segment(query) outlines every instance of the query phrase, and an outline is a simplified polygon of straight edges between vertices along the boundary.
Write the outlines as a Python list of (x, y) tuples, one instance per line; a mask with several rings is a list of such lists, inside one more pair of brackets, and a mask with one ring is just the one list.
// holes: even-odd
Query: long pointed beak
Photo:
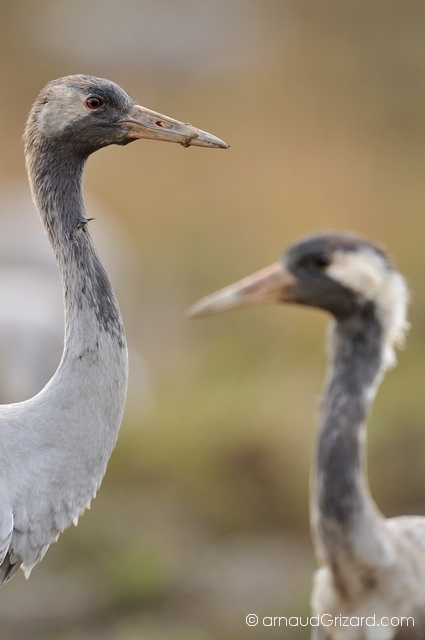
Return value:
[(271, 303), (290, 301), (290, 291), (297, 281), (281, 262), (277, 262), (225, 288), (202, 299), (193, 305), (187, 312), (189, 318), (203, 317), (220, 313), (234, 309)]
[(139, 105), (135, 105), (129, 115), (119, 122), (128, 127), (128, 132), (124, 138), (133, 139), (146, 138), (164, 141), (179, 143), (185, 147), (191, 146), (197, 146), (228, 149), (228, 145), (218, 137), (196, 128), (189, 124), (180, 122), (169, 117), (153, 111)]

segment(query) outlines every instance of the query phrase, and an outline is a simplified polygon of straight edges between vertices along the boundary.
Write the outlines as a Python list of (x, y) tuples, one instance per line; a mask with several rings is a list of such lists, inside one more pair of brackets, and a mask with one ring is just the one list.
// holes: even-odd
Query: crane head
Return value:
[(24, 138), (28, 147), (45, 142), (54, 141), (66, 146), (78, 154), (86, 156), (100, 148), (113, 144), (124, 145), (141, 138), (146, 138), (179, 143), (186, 147), (191, 146), (201, 146), (215, 148), (228, 148), (227, 144), (218, 138), (189, 124), (178, 121), (139, 105), (118, 85), (108, 80), (85, 75), (72, 75), (50, 82), (40, 93), (30, 113)]
[(383, 329), (387, 342), (391, 345), (402, 342), (408, 326), (406, 318), (408, 298), (408, 289), (404, 279), (395, 267), (389, 255), (381, 246), (352, 232), (340, 231), (328, 231), (308, 236), (291, 245), (279, 261), (195, 303), (188, 311), (189, 318), (208, 316), (232, 309), (271, 303), (294, 303), (320, 308), (329, 312), (339, 321), (354, 316), (360, 311), (368, 309), (375, 313)]

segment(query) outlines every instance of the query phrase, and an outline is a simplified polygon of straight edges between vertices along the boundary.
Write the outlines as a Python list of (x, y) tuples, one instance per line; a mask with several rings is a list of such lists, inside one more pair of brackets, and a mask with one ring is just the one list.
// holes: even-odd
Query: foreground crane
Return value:
[(118, 306), (107, 275), (97, 255), (89, 233), (82, 191), (83, 173), (86, 160), (91, 153), (112, 144), (125, 145), (140, 137), (205, 147), (228, 148), (224, 142), (212, 135), (140, 106), (115, 83), (90, 76), (74, 75), (51, 82), (41, 91), (29, 115), (24, 137), (27, 168), (34, 201), (55, 254), (63, 286), (65, 311), (65, 341), (63, 355), (57, 371), (40, 393), (25, 402), (0, 406), (0, 585), (10, 579), (21, 565), (27, 578), (35, 564), (41, 560), (50, 545), (71, 522), (76, 522), (96, 493), (105, 472), (107, 463), (115, 444), (124, 409), (127, 380), (127, 351), (123, 326)]

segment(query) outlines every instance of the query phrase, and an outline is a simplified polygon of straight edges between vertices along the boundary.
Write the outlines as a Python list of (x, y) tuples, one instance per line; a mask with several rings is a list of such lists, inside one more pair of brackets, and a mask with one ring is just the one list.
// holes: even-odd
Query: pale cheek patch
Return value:
[(379, 256), (373, 253), (364, 251), (359, 253), (349, 252), (335, 252), (332, 262), (326, 270), (327, 275), (337, 281), (344, 286), (360, 295), (364, 298), (370, 300), (374, 299), (384, 285), (385, 277), (388, 277), (388, 271), (384, 262)]
[(80, 96), (71, 91), (67, 90), (53, 99), (42, 108), (38, 119), (39, 129), (42, 134), (48, 137), (56, 135), (72, 123), (87, 114), (84, 104), (81, 101)]
[(403, 347), (405, 335), (410, 326), (407, 320), (407, 306), (409, 298), (407, 286), (403, 277), (396, 271), (389, 270), (384, 260), (377, 254), (372, 251), (364, 250), (360, 252), (335, 252), (332, 263), (326, 270), (327, 275), (354, 292), (363, 300), (374, 302), (385, 333), (384, 337), (386, 345), (384, 356), (384, 366), (387, 368), (395, 364), (395, 356), (393, 347)]

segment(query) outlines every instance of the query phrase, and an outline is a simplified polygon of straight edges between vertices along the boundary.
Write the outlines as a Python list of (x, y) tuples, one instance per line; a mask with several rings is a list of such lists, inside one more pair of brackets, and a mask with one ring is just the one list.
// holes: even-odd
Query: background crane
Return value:
[[(328, 232), (307, 237), (290, 247), (281, 261), (202, 300), (189, 310), (190, 317), (201, 317), (235, 308), (274, 302), (288, 302), (317, 307), (330, 313), (334, 319), (329, 346), (330, 361), (320, 419), (311, 504), (311, 522), (316, 553), (320, 568), (315, 576), (312, 604), (313, 612), (324, 624), (313, 629), (313, 638), (368, 640), (375, 637), (381, 640), (422, 638), (425, 632), (425, 518), (413, 516), (387, 519), (379, 512), (369, 492), (365, 469), (365, 420), (385, 370), (395, 363), (394, 347), (402, 345), (408, 325), (406, 318), (408, 295), (407, 286), (386, 252), (372, 242), (350, 233)], [(358, 624), (342, 625), (341, 615), (360, 620)]]

